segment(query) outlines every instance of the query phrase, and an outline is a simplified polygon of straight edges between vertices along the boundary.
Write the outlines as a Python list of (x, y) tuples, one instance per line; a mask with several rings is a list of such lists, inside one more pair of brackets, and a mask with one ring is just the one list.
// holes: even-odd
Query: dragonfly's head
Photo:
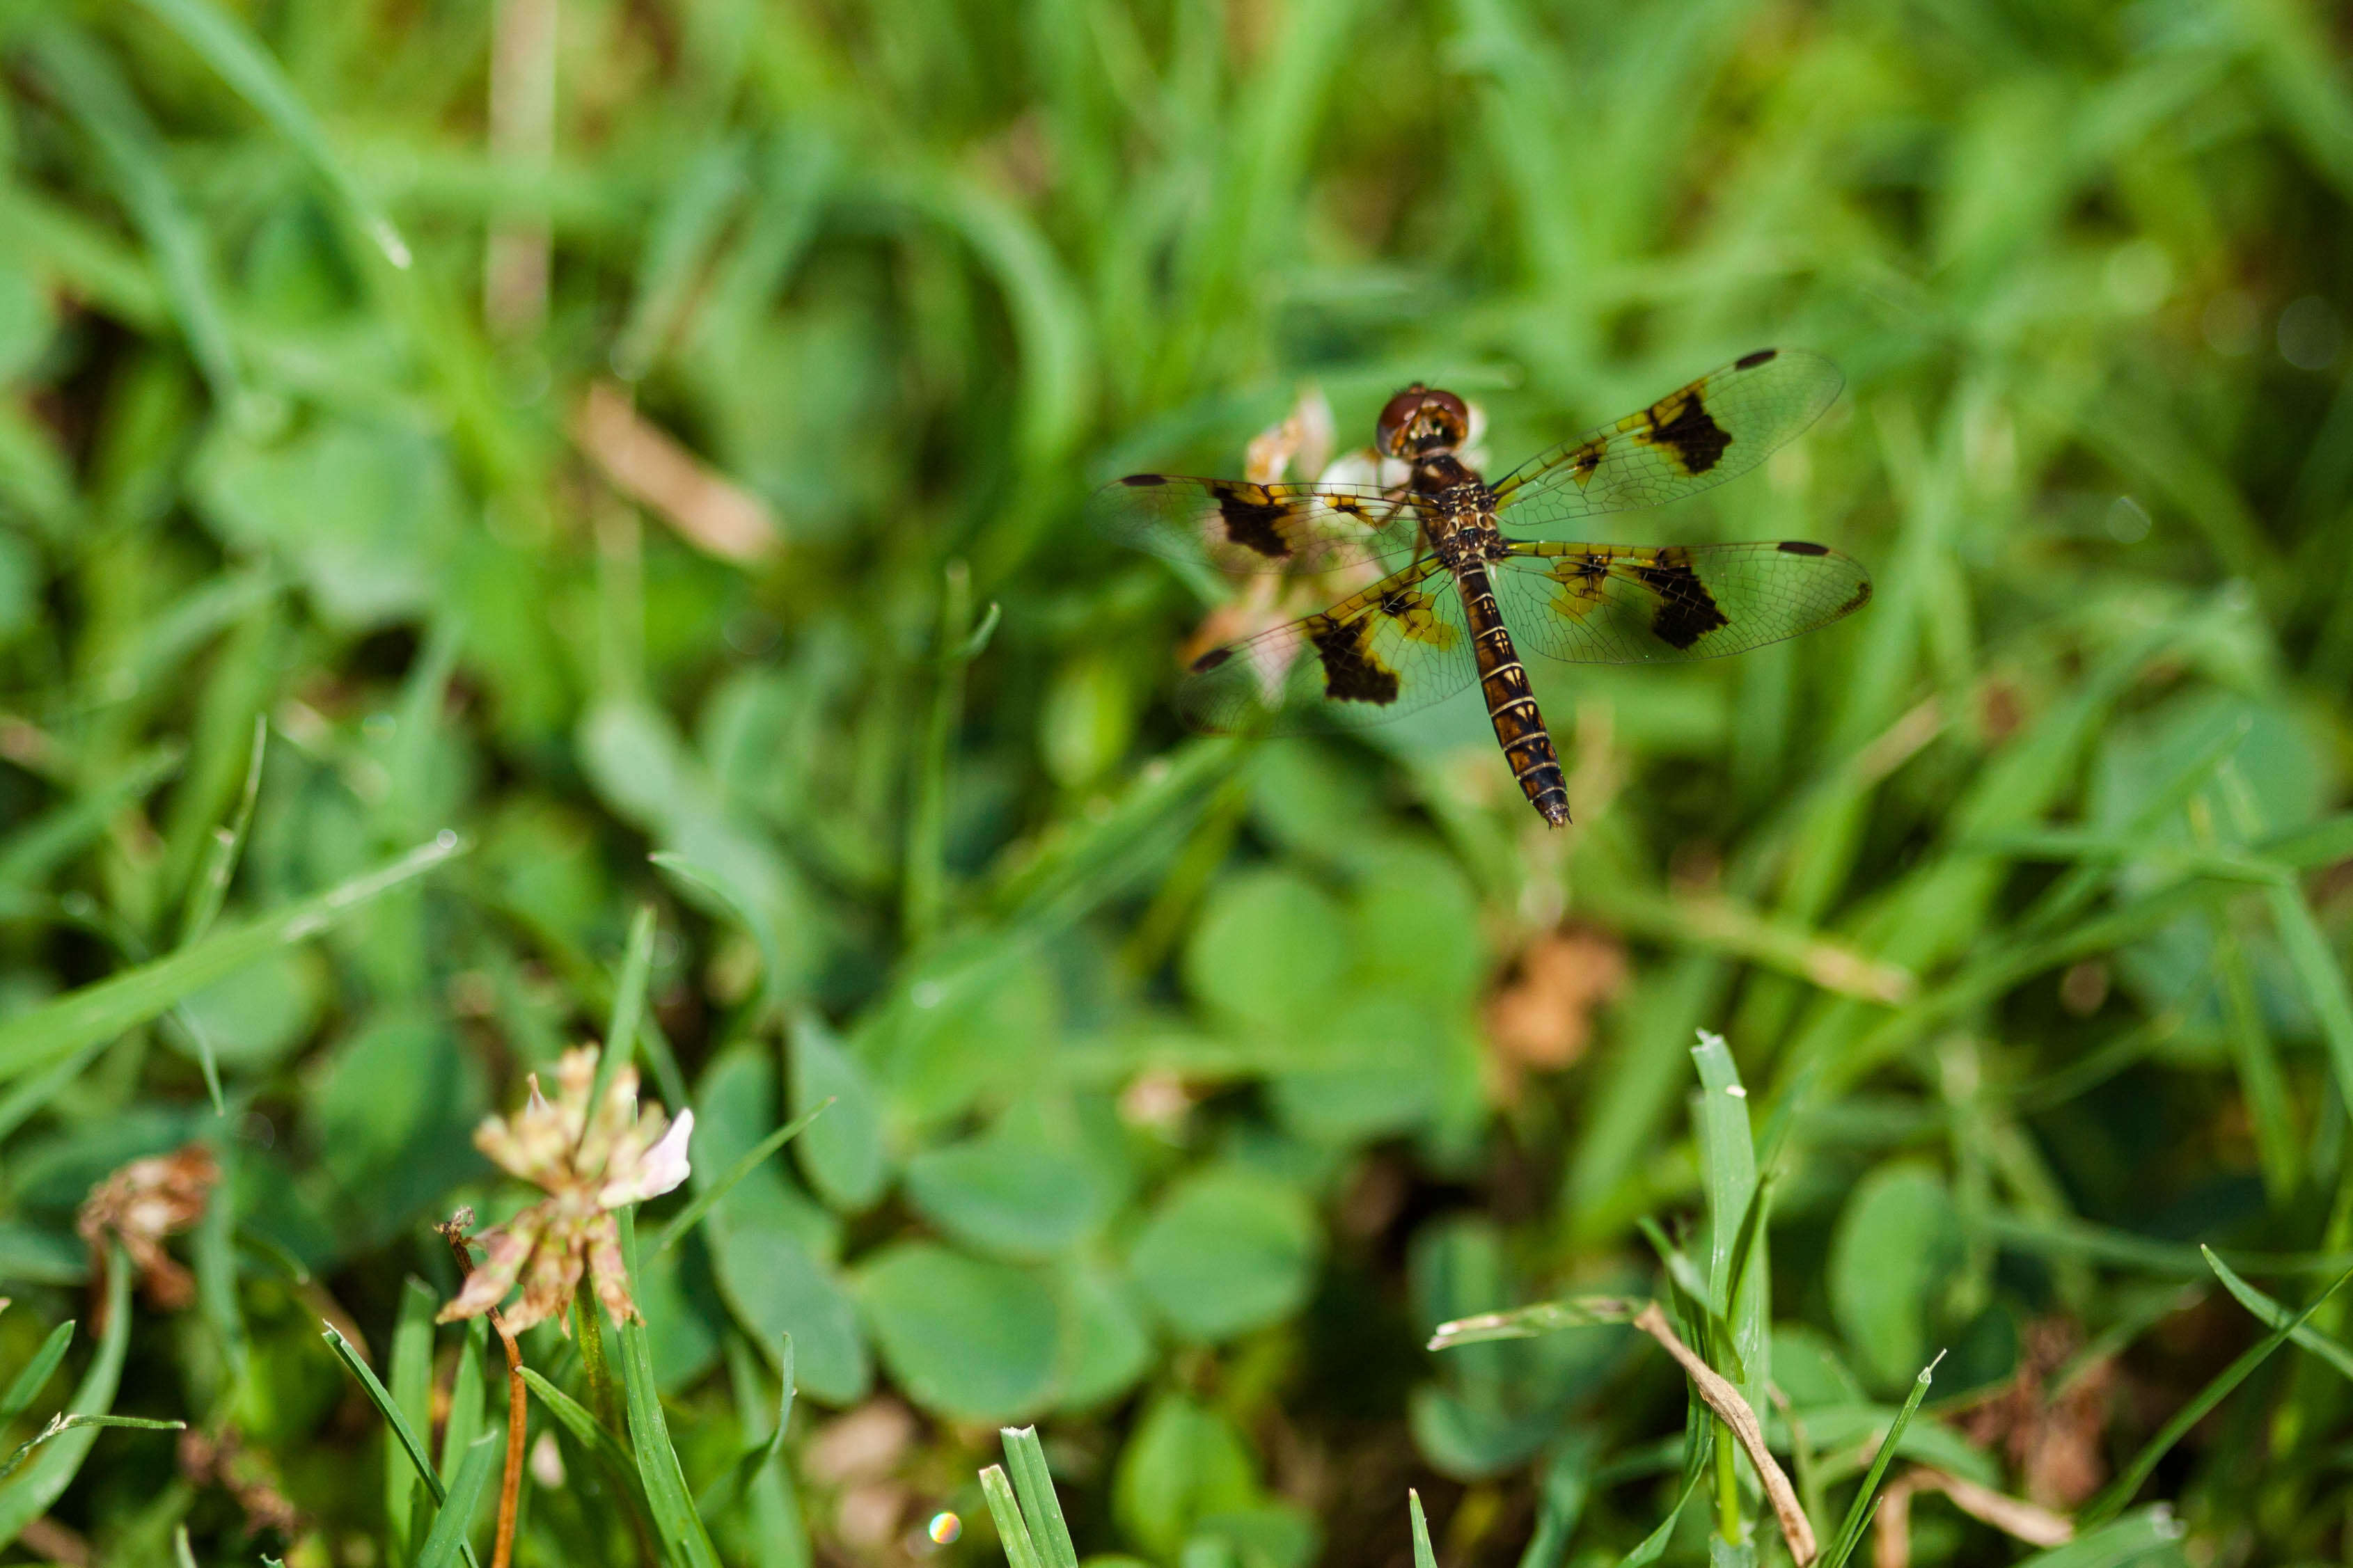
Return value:
[(1417, 383), (1394, 396), (1384, 408), (1378, 419), (1377, 443), (1383, 455), (1409, 460), (1453, 450), (1468, 438), (1470, 420), (1468, 408), (1461, 399), (1449, 392), (1429, 388)]

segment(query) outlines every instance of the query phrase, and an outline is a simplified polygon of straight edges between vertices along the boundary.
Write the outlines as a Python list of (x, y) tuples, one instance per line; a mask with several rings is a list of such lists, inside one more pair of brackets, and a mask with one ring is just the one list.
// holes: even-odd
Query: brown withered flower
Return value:
[(76, 1229), (90, 1248), (96, 1277), (103, 1279), (110, 1237), (120, 1241), (150, 1301), (160, 1310), (183, 1310), (195, 1299), (195, 1279), (163, 1246), (165, 1237), (189, 1229), (201, 1218), (222, 1173), (210, 1148), (194, 1142), (171, 1153), (140, 1159), (121, 1167), (90, 1191), (77, 1212)]
[(639, 1315), (628, 1289), (613, 1210), (670, 1192), (689, 1176), (687, 1148), (694, 1120), (691, 1109), (669, 1122), (659, 1106), (638, 1107), (635, 1068), (620, 1067), (592, 1113), (590, 1104), (599, 1052), (593, 1047), (566, 1051), (556, 1068), (558, 1095), (553, 1103), (543, 1097), (534, 1073), (526, 1107), (509, 1118), (487, 1118), (474, 1132), (475, 1145), (504, 1169), (544, 1190), (549, 1196), (476, 1237), (488, 1255), (438, 1316), (442, 1322), (481, 1315), (521, 1285), (520, 1300), (502, 1313), (509, 1330), (517, 1332), (554, 1316), (569, 1334), (569, 1321), (560, 1317), (585, 1273), (616, 1327)]

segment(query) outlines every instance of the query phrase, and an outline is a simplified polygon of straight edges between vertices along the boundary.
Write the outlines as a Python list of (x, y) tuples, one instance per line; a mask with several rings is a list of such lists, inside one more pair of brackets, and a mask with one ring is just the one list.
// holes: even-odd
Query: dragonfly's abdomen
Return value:
[(1501, 615), (1484, 563), (1469, 561), (1457, 566), (1458, 582), (1473, 642), (1482, 689), (1499, 743), (1528, 801), (1552, 826), (1563, 826), (1569, 818), (1567, 795), (1559, 759)]

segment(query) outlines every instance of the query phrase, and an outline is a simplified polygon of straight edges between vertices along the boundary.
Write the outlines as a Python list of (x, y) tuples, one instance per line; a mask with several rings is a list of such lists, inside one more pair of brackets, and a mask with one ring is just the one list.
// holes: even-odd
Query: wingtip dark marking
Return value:
[(1151, 473), (1137, 473), (1123, 477), (1117, 483), (1133, 488), (1150, 488), (1161, 486), (1166, 482), (1166, 476)]
[(1229, 542), (1271, 560), (1281, 560), (1292, 553), (1277, 525), (1288, 515), (1287, 509), (1277, 501), (1250, 500), (1244, 489), (1255, 489), (1261, 496), (1269, 493), (1261, 487), (1242, 485), (1222, 480), (1212, 487)]
[[(1686, 474), (1695, 478), (1715, 468), (1733, 439), (1712, 417), (1700, 389), (1685, 389), (1650, 409), (1650, 441), (1669, 450)], [(1659, 410), (1672, 404), (1672, 418), (1662, 419)]]
[(1873, 597), (1873, 586), (1871, 581), (1867, 578), (1860, 583), (1855, 592), (1839, 610), (1838, 615), (1841, 616), (1861, 608), (1869, 603)]
[(1195, 674), (1204, 674), (1221, 667), (1233, 657), (1234, 649), (1229, 647), (1220, 647), (1210, 650), (1196, 658), (1188, 668), (1189, 672)]
[(1767, 348), (1751, 353), (1736, 361), (1734, 368), (1738, 371), (1751, 370), (1768, 363), (1777, 357), (1778, 349)]
[(1326, 696), (1335, 700), (1362, 702), (1377, 706), (1395, 704), (1400, 692), (1398, 675), (1380, 662), (1369, 645), (1375, 624), (1367, 617), (1354, 621), (1330, 622), (1307, 633), (1325, 673)]
[(1805, 541), (1782, 541), (1778, 547), (1781, 552), (1796, 554), (1812, 556), (1822, 556), (1830, 553), (1828, 546)]

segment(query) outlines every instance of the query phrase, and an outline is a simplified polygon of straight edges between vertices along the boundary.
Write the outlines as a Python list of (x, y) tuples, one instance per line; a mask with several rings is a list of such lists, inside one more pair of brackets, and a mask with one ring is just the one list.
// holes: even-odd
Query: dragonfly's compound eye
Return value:
[(1437, 445), (1450, 450), (1462, 444), (1468, 436), (1470, 418), (1468, 407), (1462, 399), (1449, 392), (1432, 391), (1426, 395), (1423, 421), (1431, 433), (1438, 437)]
[(1393, 397), (1381, 412), (1377, 432), (1377, 445), (1384, 455), (1410, 458), (1459, 446), (1468, 434), (1468, 407), (1454, 395), (1416, 384)]
[(1384, 407), (1377, 421), (1377, 444), (1384, 455), (1405, 456), (1410, 452), (1410, 426), (1419, 415), (1428, 395), (1427, 390), (1419, 384), (1415, 384), (1394, 396)]

